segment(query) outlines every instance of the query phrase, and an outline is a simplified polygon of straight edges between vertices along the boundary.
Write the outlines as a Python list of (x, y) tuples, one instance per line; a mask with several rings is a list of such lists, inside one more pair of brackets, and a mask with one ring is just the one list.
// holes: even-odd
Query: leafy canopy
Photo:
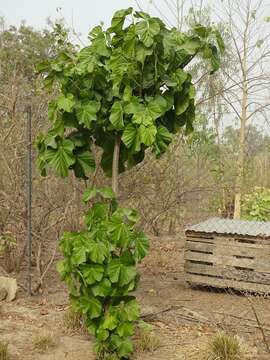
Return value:
[[(195, 91), (191, 77), (186, 68), (193, 58), (197, 55), (209, 60), (210, 67), (214, 72), (219, 66), (219, 55), (225, 49), (220, 35), (214, 28), (197, 25), (187, 33), (181, 33), (174, 29), (167, 29), (162, 21), (143, 12), (134, 12), (132, 8), (115, 12), (109, 29), (105, 30), (100, 26), (96, 26), (89, 34), (90, 44), (78, 51), (70, 45), (64, 36), (59, 36), (59, 52), (57, 56), (40, 65), (38, 70), (46, 76), (45, 82), (50, 89), (56, 83), (61, 94), (49, 104), (49, 116), (51, 127), (47, 134), (40, 136), (38, 143), (39, 153), (38, 165), (43, 175), (46, 175), (46, 167), (50, 166), (61, 176), (66, 176), (71, 168), (77, 177), (86, 178), (95, 165), (90, 149), (92, 140), (103, 149), (101, 165), (107, 175), (111, 175), (113, 148), (116, 136), (121, 139), (119, 171), (123, 171), (143, 160), (146, 148), (150, 148), (158, 157), (164, 152), (172, 139), (172, 135), (182, 127), (188, 132), (192, 131), (195, 109)], [(131, 21), (125, 26), (127, 15)]]

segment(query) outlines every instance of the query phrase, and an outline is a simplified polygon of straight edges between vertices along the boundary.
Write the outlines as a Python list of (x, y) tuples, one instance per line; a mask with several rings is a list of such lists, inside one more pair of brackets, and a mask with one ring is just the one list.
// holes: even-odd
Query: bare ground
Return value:
[[(155, 335), (159, 340), (160, 344), (154, 352), (139, 352), (133, 357), (137, 360), (177, 360), (185, 359), (203, 360), (205, 347), (210, 338), (220, 329), (237, 335), (242, 345), (243, 353), (243, 359), (262, 360), (270, 359), (262, 334), (263, 329), (266, 339), (270, 344), (270, 299), (257, 296), (250, 296), (249, 301), (245, 295), (228, 292), (223, 292), (211, 289), (191, 289), (185, 282), (183, 270), (183, 250), (184, 242), (176, 238), (163, 237), (152, 239), (152, 249), (148, 257), (141, 266), (141, 281), (137, 296), (142, 305), (142, 313), (147, 321), (153, 323)], [(69, 306), (67, 293), (65, 287), (59, 281), (56, 273), (52, 271), (48, 277), (42, 294), (36, 297), (28, 298), (23, 292), (19, 292), (17, 300), (10, 304), (0, 303), (0, 340), (8, 342), (11, 359), (30, 360), (59, 360), (70, 359), (74, 360), (95, 359), (91, 349), (92, 339), (86, 335), (69, 333), (63, 324), (63, 315)], [(44, 354), (37, 351), (33, 344), (34, 338), (39, 334), (52, 333), (57, 346), (48, 349)], [(252, 302), (260, 323), (256, 319), (250, 303)]]

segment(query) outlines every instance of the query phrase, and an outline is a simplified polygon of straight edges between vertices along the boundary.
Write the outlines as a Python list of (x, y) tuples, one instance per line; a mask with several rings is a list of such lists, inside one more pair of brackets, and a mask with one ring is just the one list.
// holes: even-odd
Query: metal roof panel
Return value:
[(190, 226), (186, 228), (186, 232), (190, 231), (197, 232), (213, 233), (230, 234), (244, 235), (253, 236), (270, 237), (270, 222), (249, 221), (245, 220), (226, 219), (218, 218), (212, 218), (205, 221), (195, 225)]

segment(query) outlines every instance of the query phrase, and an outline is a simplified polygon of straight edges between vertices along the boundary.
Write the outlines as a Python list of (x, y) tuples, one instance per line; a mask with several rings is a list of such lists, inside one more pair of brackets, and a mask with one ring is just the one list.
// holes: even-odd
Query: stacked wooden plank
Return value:
[(185, 266), (186, 280), (193, 285), (200, 285), (225, 288), (233, 288), (238, 290), (255, 292), (260, 293), (270, 293), (270, 223), (222, 219), (214, 218), (202, 223), (189, 227), (186, 231), (185, 262)]

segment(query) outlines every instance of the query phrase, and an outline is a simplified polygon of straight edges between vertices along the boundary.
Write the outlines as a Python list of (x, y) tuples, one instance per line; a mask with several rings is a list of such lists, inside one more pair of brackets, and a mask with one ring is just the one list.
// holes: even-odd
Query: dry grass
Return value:
[(157, 350), (160, 346), (160, 339), (154, 332), (152, 326), (147, 324), (143, 323), (143, 325), (138, 327), (136, 330), (134, 337), (134, 342), (135, 352), (141, 353), (142, 352), (153, 352)]
[(64, 328), (68, 330), (69, 332), (73, 332), (81, 334), (88, 334), (88, 332), (83, 319), (82, 315), (74, 311), (75, 310), (71, 307), (66, 311), (65, 312), (63, 318), (63, 324)]
[(240, 344), (238, 339), (234, 336), (232, 336), (222, 332), (220, 332), (212, 338), (209, 342), (206, 353), (206, 359), (209, 360), (241, 360), (242, 358), (242, 353)]
[(8, 360), (8, 343), (1, 341), (0, 342), (0, 360)]
[(56, 347), (57, 343), (56, 342), (55, 337), (52, 333), (46, 332), (44, 332), (37, 335), (33, 338), (33, 341), (34, 349), (39, 351), (40, 352), (45, 352), (49, 349)]

